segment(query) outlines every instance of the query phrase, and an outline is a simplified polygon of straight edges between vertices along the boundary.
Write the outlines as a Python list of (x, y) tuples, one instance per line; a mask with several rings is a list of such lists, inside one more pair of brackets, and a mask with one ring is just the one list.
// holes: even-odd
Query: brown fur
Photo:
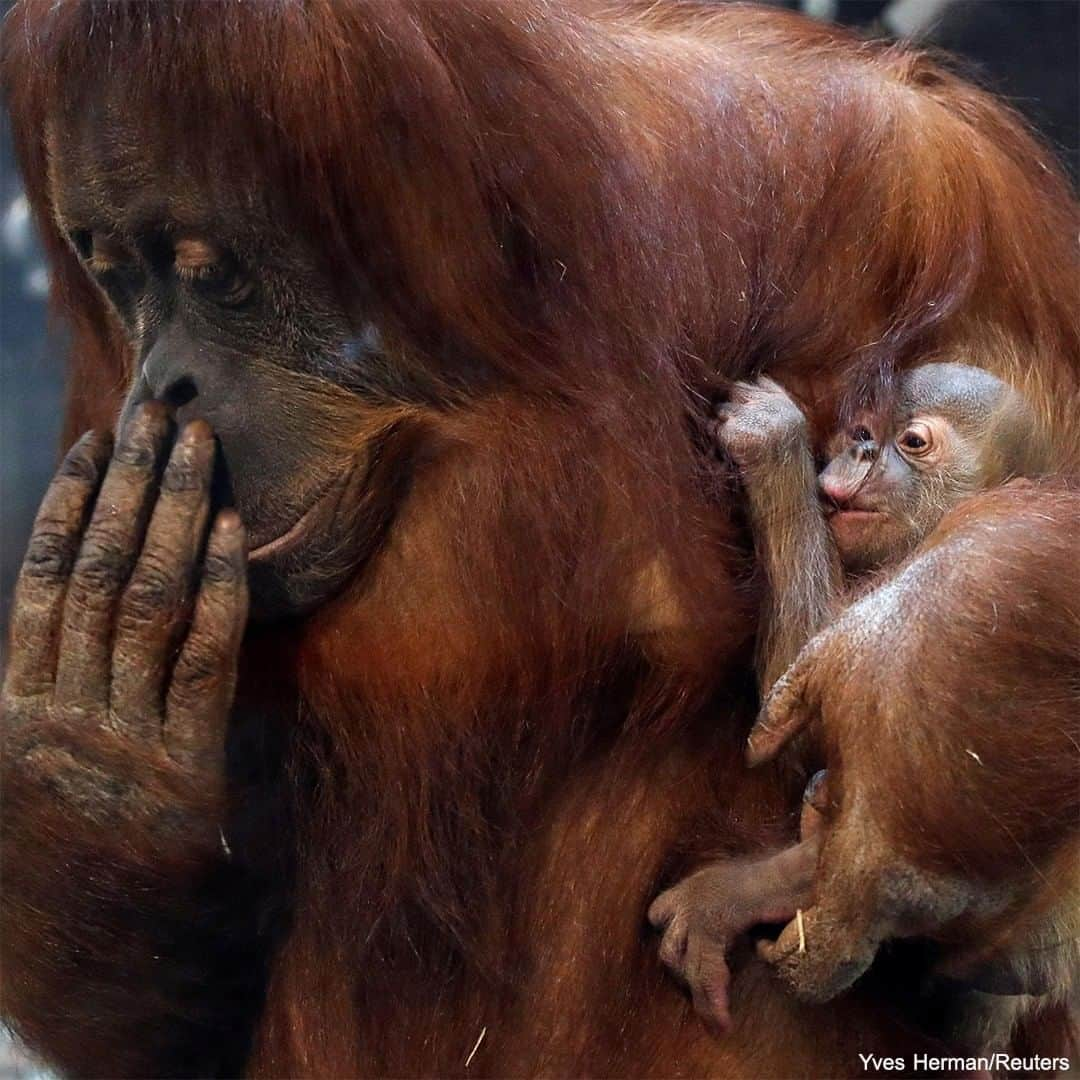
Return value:
[[(1017, 986), (1062, 1002), (1072, 988), (1077, 965), (1075, 863), (1080, 847), (1080, 613), (1073, 590), (1059, 586), (1076, 560), (1073, 539), (1080, 502), (1066, 491), (1016, 480), (998, 502), (965, 504), (975, 493), (999, 487), (1021, 467), (1037, 476), (1045, 466), (1033, 415), (1019, 395), (980, 369), (949, 364), (914, 368), (900, 377), (904, 411), (890, 421), (880, 442), (842, 428), (826, 444), (831, 461), (815, 481), (805, 416), (783, 388), (767, 378), (735, 385), (715, 428), (721, 446), (741, 470), (757, 552), (770, 585), (759, 638), (759, 684), (766, 699), (762, 720), (750, 737), (752, 759), (760, 760), (809, 723), (830, 740), (829, 762), (856, 769), (853, 789), (868, 781), (870, 794), (844, 802), (820, 880), (815, 883), (819, 837), (807, 837), (774, 855), (719, 859), (663, 894), (650, 909), (649, 918), (663, 933), (660, 958), (689, 988), (702, 1019), (727, 1026), (727, 952), (751, 926), (842, 905), (844, 931), (866, 919), (873, 945), (889, 936), (943, 933), (975, 953), (951, 961), (978, 983)], [(952, 1006), (953, 1026), (976, 1050), (1006, 1045), (1019, 1017), (1047, 1004), (1041, 996), (986, 999), (976, 995), (973, 1007)], [(825, 998), (845, 989), (876, 956), (856, 935), (845, 953), (837, 941), (810, 939), (818, 974), (791, 978), (803, 992)], [(877, 510), (875, 522), (838, 535), (819, 502), (826, 492), (838, 509)], [(1047, 741), (1038, 777), (1026, 774), (1031, 726)], [(822, 770), (803, 796), (830, 808), (826, 789), (835, 785)], [(925, 440), (925, 454), (908, 459), (899, 446), (909, 426)], [(959, 845), (967, 830), (987, 848), (977, 861)], [(1036, 877), (1026, 882), (1012, 862), (1019, 848)], [(949, 863), (941, 867), (928, 857), (935, 834)], [(969, 759), (986, 768), (985, 783), (965, 777)], [(831, 684), (841, 686), (843, 703), (822, 706)], [(934, 747), (935, 769), (925, 778), (927, 743)], [(869, 576), (841, 578), (841, 564), (848, 573), (872, 566)], [(884, 779), (905, 759), (911, 772)], [(1011, 827), (997, 816), (1011, 802)], [(895, 693), (910, 676), (917, 681), (907, 693)], [(805, 931), (801, 924), (785, 931), (789, 940)], [(986, 766), (976, 744), (998, 764)], [(897, 700), (881, 701), (881, 686)]]
[[(298, 630), (295, 699), (282, 690), (286, 798), (268, 788), (261, 814), (296, 803), (286, 862), (294, 887), (246, 1068), (252, 1075), (458, 1074), (483, 1030), (469, 1074), (839, 1075), (858, 1071), (856, 1051), (920, 1046), (889, 1003), (865, 990), (825, 1013), (790, 1000), (758, 969), (742, 983), (733, 1034), (714, 1042), (663, 975), (642, 929), (646, 905), (662, 882), (705, 853), (751, 850), (781, 835), (786, 795), (775, 774), (745, 774), (738, 757), (749, 706), (731, 672), (746, 669), (752, 605), (739, 602), (733, 528), (704, 483), (687, 424), (717, 380), (769, 369), (800, 385), (830, 423), (838, 387), (926, 355), (963, 356), (1018, 383), (1054, 432), (1062, 464), (1080, 466), (1080, 345), (1075, 296), (1077, 210), (1047, 153), (1009, 112), (917, 52), (869, 45), (792, 18), (734, 6), (711, 16), (688, 7), (615, 10), (498, 0), (226, 5), (47, 2), (19, 6), (5, 31), (5, 84), (31, 200), (54, 266), (56, 303), (73, 319), (75, 365), (68, 431), (111, 420), (130, 361), (113, 321), (53, 226), (45, 145), (52, 117), (114, 96), (153, 155), (183, 159), (205, 186), (250, 179), (300, 211), (347, 292), (370, 292), (399, 364), (439, 379), (444, 400), (423, 410), (429, 448), (379, 553), (347, 593)], [(7, 890), (17, 913), (34, 909), (3, 1006), (24, 1035), (73, 1071), (166, 1071), (170, 1011), (141, 993), (152, 973), (153, 897), (134, 919), (125, 881), (101, 881), (114, 903), (86, 920), (83, 900), (33, 853), (38, 820), (27, 812), (10, 830), (34, 880)], [(28, 945), (52, 940), (46, 902), (87, 953), (127, 973), (128, 992)], [(642, 623), (641, 581), (664, 582), (664, 619)], [(466, 362), (484, 378), (484, 394), (464, 394), (454, 366)], [(88, 838), (57, 830), (47, 852), (88, 849)], [(185, 1002), (205, 1028), (210, 1004)]]
[(943, 970), (977, 985), (1012, 984), (1044, 998), (976, 1002), (963, 1023), (978, 1049), (994, 1049), (1005, 1041), (1020, 1015), (1056, 1004), (1066, 1008), (1080, 969), (1077, 882), (1080, 824), (1080, 601), (1065, 581), (1075, 572), (1080, 496), (1064, 484), (1020, 482), (966, 500), (951, 511), (914, 556), (886, 583), (857, 601), (810, 643), (768, 698), (752, 741), (757, 759), (809, 722), (819, 718), (828, 751), (831, 826), (824, 841), (813, 903), (805, 917), (806, 948), (796, 953), (794, 928), (785, 929), (775, 953), (789, 981), (808, 998), (832, 997), (862, 972), (884, 939), (923, 935), (952, 947)]

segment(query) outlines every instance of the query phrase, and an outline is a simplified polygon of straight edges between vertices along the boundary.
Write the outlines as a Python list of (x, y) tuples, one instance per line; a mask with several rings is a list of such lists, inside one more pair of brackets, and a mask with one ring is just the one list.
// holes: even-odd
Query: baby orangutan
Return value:
[[(875, 419), (865, 416), (828, 440), (826, 466), (816, 475), (803, 412), (782, 387), (769, 379), (735, 386), (730, 402), (722, 406), (716, 431), (719, 443), (738, 466), (744, 481), (755, 545), (769, 584), (759, 641), (758, 673), (763, 698), (812, 636), (913, 552), (949, 510), (967, 497), (1017, 477), (1039, 475), (1046, 463), (1033, 412), (1020, 394), (983, 369), (951, 363), (929, 363), (904, 375), (891, 422), (875, 435)], [(738, 936), (757, 923), (788, 922), (812, 903), (828, 777), (818, 772), (805, 792), (799, 843), (779, 852), (719, 861), (704, 867), (661, 895), (649, 909), (649, 920), (663, 932), (660, 959), (688, 986), (701, 1017), (723, 1031), (729, 1026), (727, 950)]]

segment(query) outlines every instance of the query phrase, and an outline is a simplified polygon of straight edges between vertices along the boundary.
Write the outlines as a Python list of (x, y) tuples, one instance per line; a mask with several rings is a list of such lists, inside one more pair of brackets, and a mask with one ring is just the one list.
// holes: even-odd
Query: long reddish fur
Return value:
[[(298, 696), (288, 707), (289, 766), (298, 776), (294, 918), (273, 966), (249, 1070), (255, 1075), (456, 1074), (483, 1029), (469, 1073), (837, 1074), (855, 1069), (856, 1049), (916, 1046), (887, 1002), (856, 993), (824, 1013), (792, 1002), (756, 970), (737, 985), (735, 1033), (713, 1041), (661, 973), (641, 931), (644, 908), (665, 877), (708, 852), (749, 850), (782, 833), (787, 797), (776, 774), (744, 772), (739, 747), (753, 704), (741, 690), (753, 621), (723, 489), (711, 488), (690, 434), (718, 381), (766, 370), (788, 381), (827, 424), (844, 386), (868, 387), (917, 358), (969, 359), (1020, 384), (1053, 432), (1063, 471), (1080, 468), (1080, 316), (1075, 301), (1077, 208), (1047, 152), (1012, 113), (917, 50), (861, 43), (836, 30), (749, 7), (646, 6), (617, 10), (510, 0), (427, 0), (189, 5), (41, 1), (21, 4), (5, 30), (5, 82), (27, 186), (54, 268), (54, 294), (74, 333), (68, 432), (111, 421), (131, 361), (115, 325), (54, 226), (45, 143), (48, 119), (109, 87), (136, 127), (158, 133), (151, 152), (179, 160), (214, 186), (220, 148), (236, 177), (254, 176), (298, 213), (349, 293), (364, 291), (401, 362), (440, 378), (449, 406), (417, 410), (431, 447), (385, 544), (347, 594), (306, 623), (293, 642)], [(35, 1027), (31, 1013), (50, 977), (44, 966), (8, 994), (9, 1010), (70, 1066), (95, 1057), (92, 1024), (67, 1037)], [(484, 378), (481, 395), (462, 385), (446, 356), (467, 357)]]

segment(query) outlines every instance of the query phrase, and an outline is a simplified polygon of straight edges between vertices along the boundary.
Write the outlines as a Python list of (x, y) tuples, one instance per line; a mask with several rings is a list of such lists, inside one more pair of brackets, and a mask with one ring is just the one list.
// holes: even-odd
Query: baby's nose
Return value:
[(848, 474), (831, 474), (825, 473), (819, 479), (818, 485), (821, 496), (829, 502), (837, 506), (843, 506), (855, 497), (860, 489), (860, 484), (863, 476), (855, 477)]

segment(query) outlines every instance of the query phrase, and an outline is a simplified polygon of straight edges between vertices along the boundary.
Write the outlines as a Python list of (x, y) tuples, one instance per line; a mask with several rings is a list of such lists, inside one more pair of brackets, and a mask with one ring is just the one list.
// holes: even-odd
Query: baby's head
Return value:
[(1010, 386), (981, 368), (952, 363), (932, 363), (912, 370), (903, 377), (893, 422), (879, 443), (867, 425), (859, 422), (833, 436), (827, 447), (828, 463), (817, 479), (831, 530), (845, 568), (856, 571), (880, 568), (903, 559), (929, 534), (946, 512), (968, 495), (1002, 484), (1011, 477), (1036, 475), (1045, 468), (1046, 456), (1034, 414), (1025, 399)]

